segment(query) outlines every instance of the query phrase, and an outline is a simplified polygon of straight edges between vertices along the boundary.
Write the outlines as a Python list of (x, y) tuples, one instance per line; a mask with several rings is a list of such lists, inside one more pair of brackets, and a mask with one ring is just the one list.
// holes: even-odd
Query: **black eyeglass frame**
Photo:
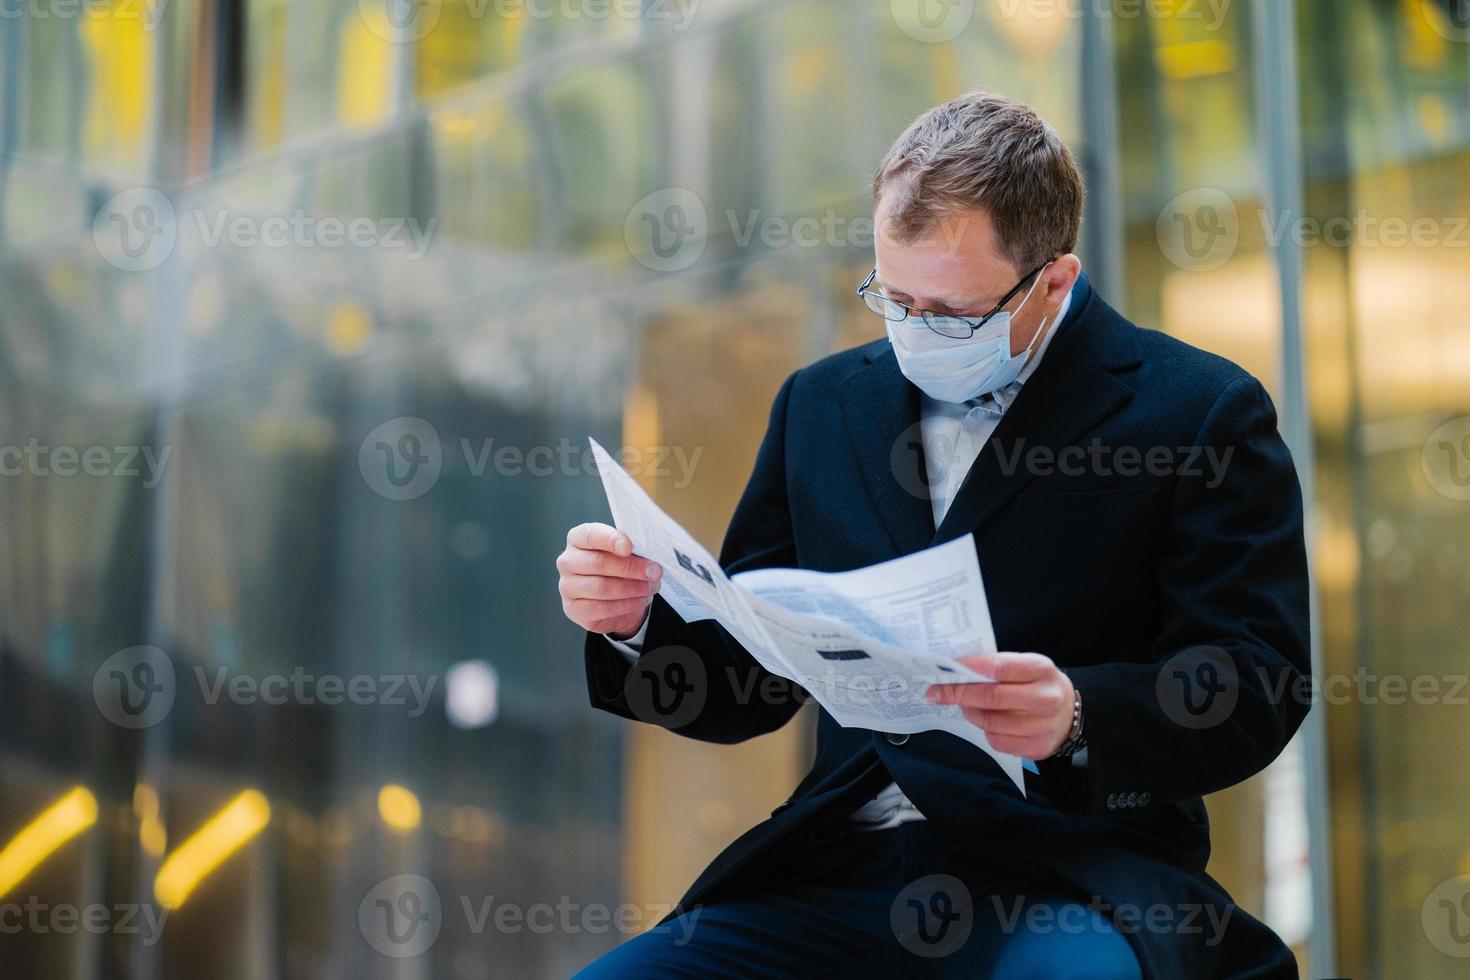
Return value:
[[(876, 266), (857, 289), (857, 295), (862, 298), (869, 309), (890, 322), (902, 322), (915, 315), (924, 322), (927, 327), (940, 336), (950, 339), (969, 339), (988, 322), (1001, 312), (1008, 303), (1055, 259), (1051, 259), (1039, 266), (1026, 275), (987, 313), (975, 322), (970, 318), (939, 313), (915, 308), (877, 292), (873, 292), (869, 288), (876, 277)], [(952, 337), (937, 330), (930, 318), (942, 318), (947, 321), (958, 321), (967, 325), (970, 332), (965, 338)], [(897, 319), (890, 318), (867, 302), (868, 295), (876, 296), (884, 303), (893, 303), (905, 310), (905, 316)]]

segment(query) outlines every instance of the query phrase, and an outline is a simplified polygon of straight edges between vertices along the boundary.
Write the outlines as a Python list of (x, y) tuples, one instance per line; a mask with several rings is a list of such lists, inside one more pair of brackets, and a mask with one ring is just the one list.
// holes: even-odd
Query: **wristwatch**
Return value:
[(1074, 688), (1073, 720), (1066, 739), (1062, 744), (1053, 754), (1052, 758), (1069, 758), (1086, 747), (1087, 743), (1083, 733), (1084, 719), (1081, 694), (1079, 689)]

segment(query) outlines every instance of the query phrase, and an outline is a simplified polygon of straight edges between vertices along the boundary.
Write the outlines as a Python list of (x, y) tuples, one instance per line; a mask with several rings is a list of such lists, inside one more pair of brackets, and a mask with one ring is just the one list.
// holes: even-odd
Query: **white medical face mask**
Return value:
[[(886, 321), (889, 339), (903, 375), (932, 399), (949, 402), (965, 402), (1002, 389), (1015, 382), (1048, 324), (1041, 322), (1027, 348), (1017, 355), (1011, 355), (1013, 313), (1000, 311), (965, 341), (942, 336), (914, 315), (900, 322)], [(1017, 310), (1023, 308), (1040, 281), (1043, 267)], [(943, 318), (960, 326), (967, 322), (960, 318)]]

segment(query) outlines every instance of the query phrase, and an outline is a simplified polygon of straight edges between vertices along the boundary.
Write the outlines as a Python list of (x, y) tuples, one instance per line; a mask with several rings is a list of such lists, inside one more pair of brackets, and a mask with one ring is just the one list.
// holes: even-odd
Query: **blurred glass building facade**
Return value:
[[(1218, 847), (1211, 871), (1295, 945), (1310, 975), (1453, 977), (1470, 953), (1468, 787), (1457, 762), (1470, 740), (1463, 680), (1470, 654), (1470, 230), (1470, 12), (1461, 0), (978, 0), (555, 0), (30, 0), (0, 3), (0, 933), (0, 968), (9, 977), (562, 977), (661, 914), (713, 854), (785, 797), (806, 766), (810, 719), (738, 748), (697, 745), (587, 708), (577, 631), (562, 618), (552, 562), (570, 525), (607, 515), (584, 439), (615, 445), (664, 507), (714, 547), (743, 484), (776, 386), (796, 366), (881, 333), (851, 291), (872, 263), (867, 178), (890, 140), (922, 109), (972, 87), (1033, 103), (1074, 145), (1091, 184), (1083, 262), (1107, 297), (1134, 319), (1238, 360), (1272, 388), (1307, 483), (1317, 606), (1319, 709), (1291, 751), (1261, 777), (1209, 801)], [(380, 901), (433, 927), (410, 957), (374, 931)], [(406, 874), (432, 882), (438, 908), (401, 905), (390, 884)], [(98, 928), (66, 928), (65, 909), (95, 915)]]

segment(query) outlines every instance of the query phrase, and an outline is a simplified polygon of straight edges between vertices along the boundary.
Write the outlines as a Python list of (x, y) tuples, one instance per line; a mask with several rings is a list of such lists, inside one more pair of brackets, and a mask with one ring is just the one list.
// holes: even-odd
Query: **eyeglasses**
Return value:
[(1002, 310), (1029, 282), (1049, 265), (1048, 261), (1025, 275), (988, 313), (977, 319), (949, 315), (913, 308), (870, 288), (876, 277), (876, 267), (856, 290), (870, 310), (891, 322), (903, 322), (911, 316), (921, 319), (930, 330), (943, 337), (962, 340), (971, 338), (975, 333)]

